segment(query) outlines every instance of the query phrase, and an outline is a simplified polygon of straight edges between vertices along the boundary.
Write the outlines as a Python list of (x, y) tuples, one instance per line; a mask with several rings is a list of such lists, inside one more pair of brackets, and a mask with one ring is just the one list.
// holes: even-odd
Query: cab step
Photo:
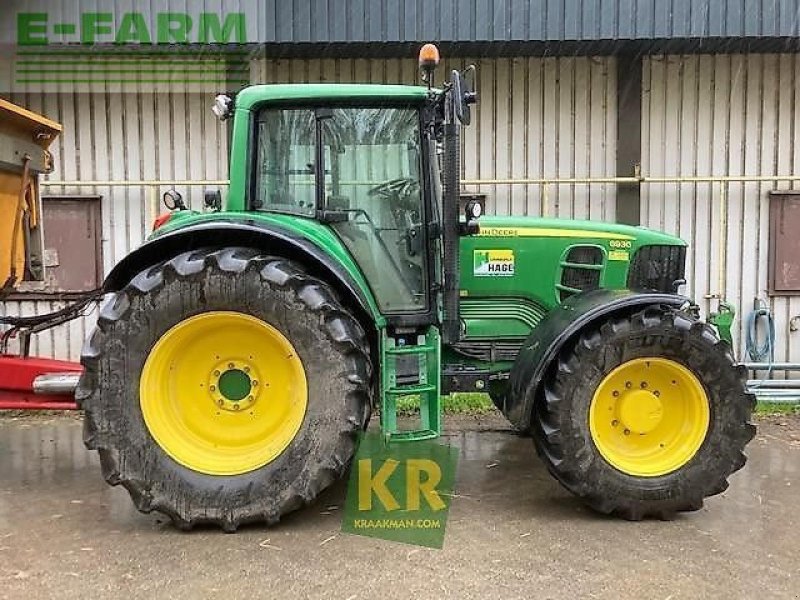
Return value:
[[(439, 331), (434, 327), (429, 327), (424, 332), (411, 335), (391, 335), (384, 329), (381, 334), (381, 430), (386, 441), (413, 441), (436, 438), (441, 434), (440, 375), (441, 347)], [(399, 429), (397, 416), (399, 399), (408, 396), (416, 396), (419, 400), (419, 427), (415, 429)]]

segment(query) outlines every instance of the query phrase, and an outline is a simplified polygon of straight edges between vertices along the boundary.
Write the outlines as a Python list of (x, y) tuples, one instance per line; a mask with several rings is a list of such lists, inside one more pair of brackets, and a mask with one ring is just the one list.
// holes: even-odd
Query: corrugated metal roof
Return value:
[[(593, 42), (613, 40), (693, 40), (735, 38), (800, 38), (800, 0), (205, 0), (190, 2), (183, 0), (151, 0), (147, 2), (122, 2), (110, 0), (12, 0), (5, 3), (6, 13), (47, 13), (46, 35), (50, 42), (79, 42), (82, 14), (106, 11), (113, 14), (112, 29), (118, 31), (124, 13), (137, 12), (143, 16), (153, 42), (157, 36), (159, 14), (182, 13), (191, 17), (189, 37), (197, 42), (202, 12), (220, 16), (238, 13), (245, 15), (246, 40), (235, 40), (235, 34), (230, 32), (229, 41), (275, 44), (366, 43), (399, 43), (432, 40), (457, 43), (538, 42)], [(18, 19), (4, 19), (0, 26), (0, 41), (15, 44), (18, 37)], [(77, 27), (55, 30), (54, 25), (63, 23)], [(98, 38), (113, 38), (113, 34), (101, 34)]]
[(238, 2), (243, 8), (251, 4), (257, 4), (258, 42), (402, 42), (424, 40), (469, 42), (644, 40), (679, 38), (795, 37), (800, 35), (800, 3), (796, 0), (310, 0), (267, 0), (263, 2)]
[[(789, 37), (798, 35), (800, 5), (797, 1), (709, 0), (435, 0), (426, 1), (404, 0), (350, 0), (342, 3), (348, 7), (351, 25), (346, 39), (359, 39), (363, 32), (369, 41), (411, 41), (421, 39), (435, 39), (443, 41), (587, 41), (712, 37)], [(337, 20), (329, 20), (316, 29), (317, 41), (340, 39), (342, 31)], [(278, 19), (285, 24), (300, 22)], [(281, 7), (291, 4), (276, 0)]]

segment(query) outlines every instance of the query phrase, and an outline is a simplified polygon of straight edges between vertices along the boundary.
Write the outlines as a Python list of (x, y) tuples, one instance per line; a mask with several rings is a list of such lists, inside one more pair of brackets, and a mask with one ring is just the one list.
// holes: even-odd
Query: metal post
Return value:
[(158, 191), (158, 186), (152, 185), (147, 187), (148, 192), (150, 209), (151, 215), (151, 222), (155, 220), (158, 216), (158, 208), (159, 204)]
[[(617, 85), (616, 174), (623, 176), (637, 176), (641, 164), (642, 138), (641, 124), (642, 118), (642, 83), (643, 61), (641, 54), (622, 51), (617, 57), (616, 80)], [(617, 185), (616, 196), (616, 222), (639, 226), (641, 219), (640, 208), (641, 186), (638, 181), (634, 183), (625, 183)]]
[(726, 275), (728, 224), (727, 187), (725, 181), (720, 181), (720, 224), (719, 238), (718, 279), (718, 297), (720, 303), (725, 302), (726, 298)]
[(549, 212), (548, 186), (549, 185), (546, 183), (541, 184), (540, 207), (540, 212), (542, 217), (547, 217)]

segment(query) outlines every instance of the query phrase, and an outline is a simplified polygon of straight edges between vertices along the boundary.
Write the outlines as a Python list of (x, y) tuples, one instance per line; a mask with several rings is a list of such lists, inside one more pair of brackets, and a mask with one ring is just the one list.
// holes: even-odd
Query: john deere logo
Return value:
[(513, 276), (515, 267), (515, 258), (513, 250), (501, 249), (484, 250), (473, 250), (473, 272), (474, 276)]
[(367, 434), (362, 439), (351, 470), (342, 528), (345, 532), (441, 549), (451, 499), (458, 453), (456, 449), (430, 441), (418, 441), (409, 443), (397, 442), (386, 444), (380, 434)]

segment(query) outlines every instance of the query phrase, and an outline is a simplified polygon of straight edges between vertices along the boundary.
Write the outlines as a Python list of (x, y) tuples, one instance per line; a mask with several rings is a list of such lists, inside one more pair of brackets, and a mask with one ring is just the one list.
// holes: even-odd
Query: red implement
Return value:
[(14, 355), (0, 355), (0, 409), (43, 410), (77, 410), (73, 392), (55, 393), (34, 393), (34, 382), (38, 377), (56, 374), (79, 373), (83, 370), (80, 364), (66, 361), (35, 357), (22, 358)]

